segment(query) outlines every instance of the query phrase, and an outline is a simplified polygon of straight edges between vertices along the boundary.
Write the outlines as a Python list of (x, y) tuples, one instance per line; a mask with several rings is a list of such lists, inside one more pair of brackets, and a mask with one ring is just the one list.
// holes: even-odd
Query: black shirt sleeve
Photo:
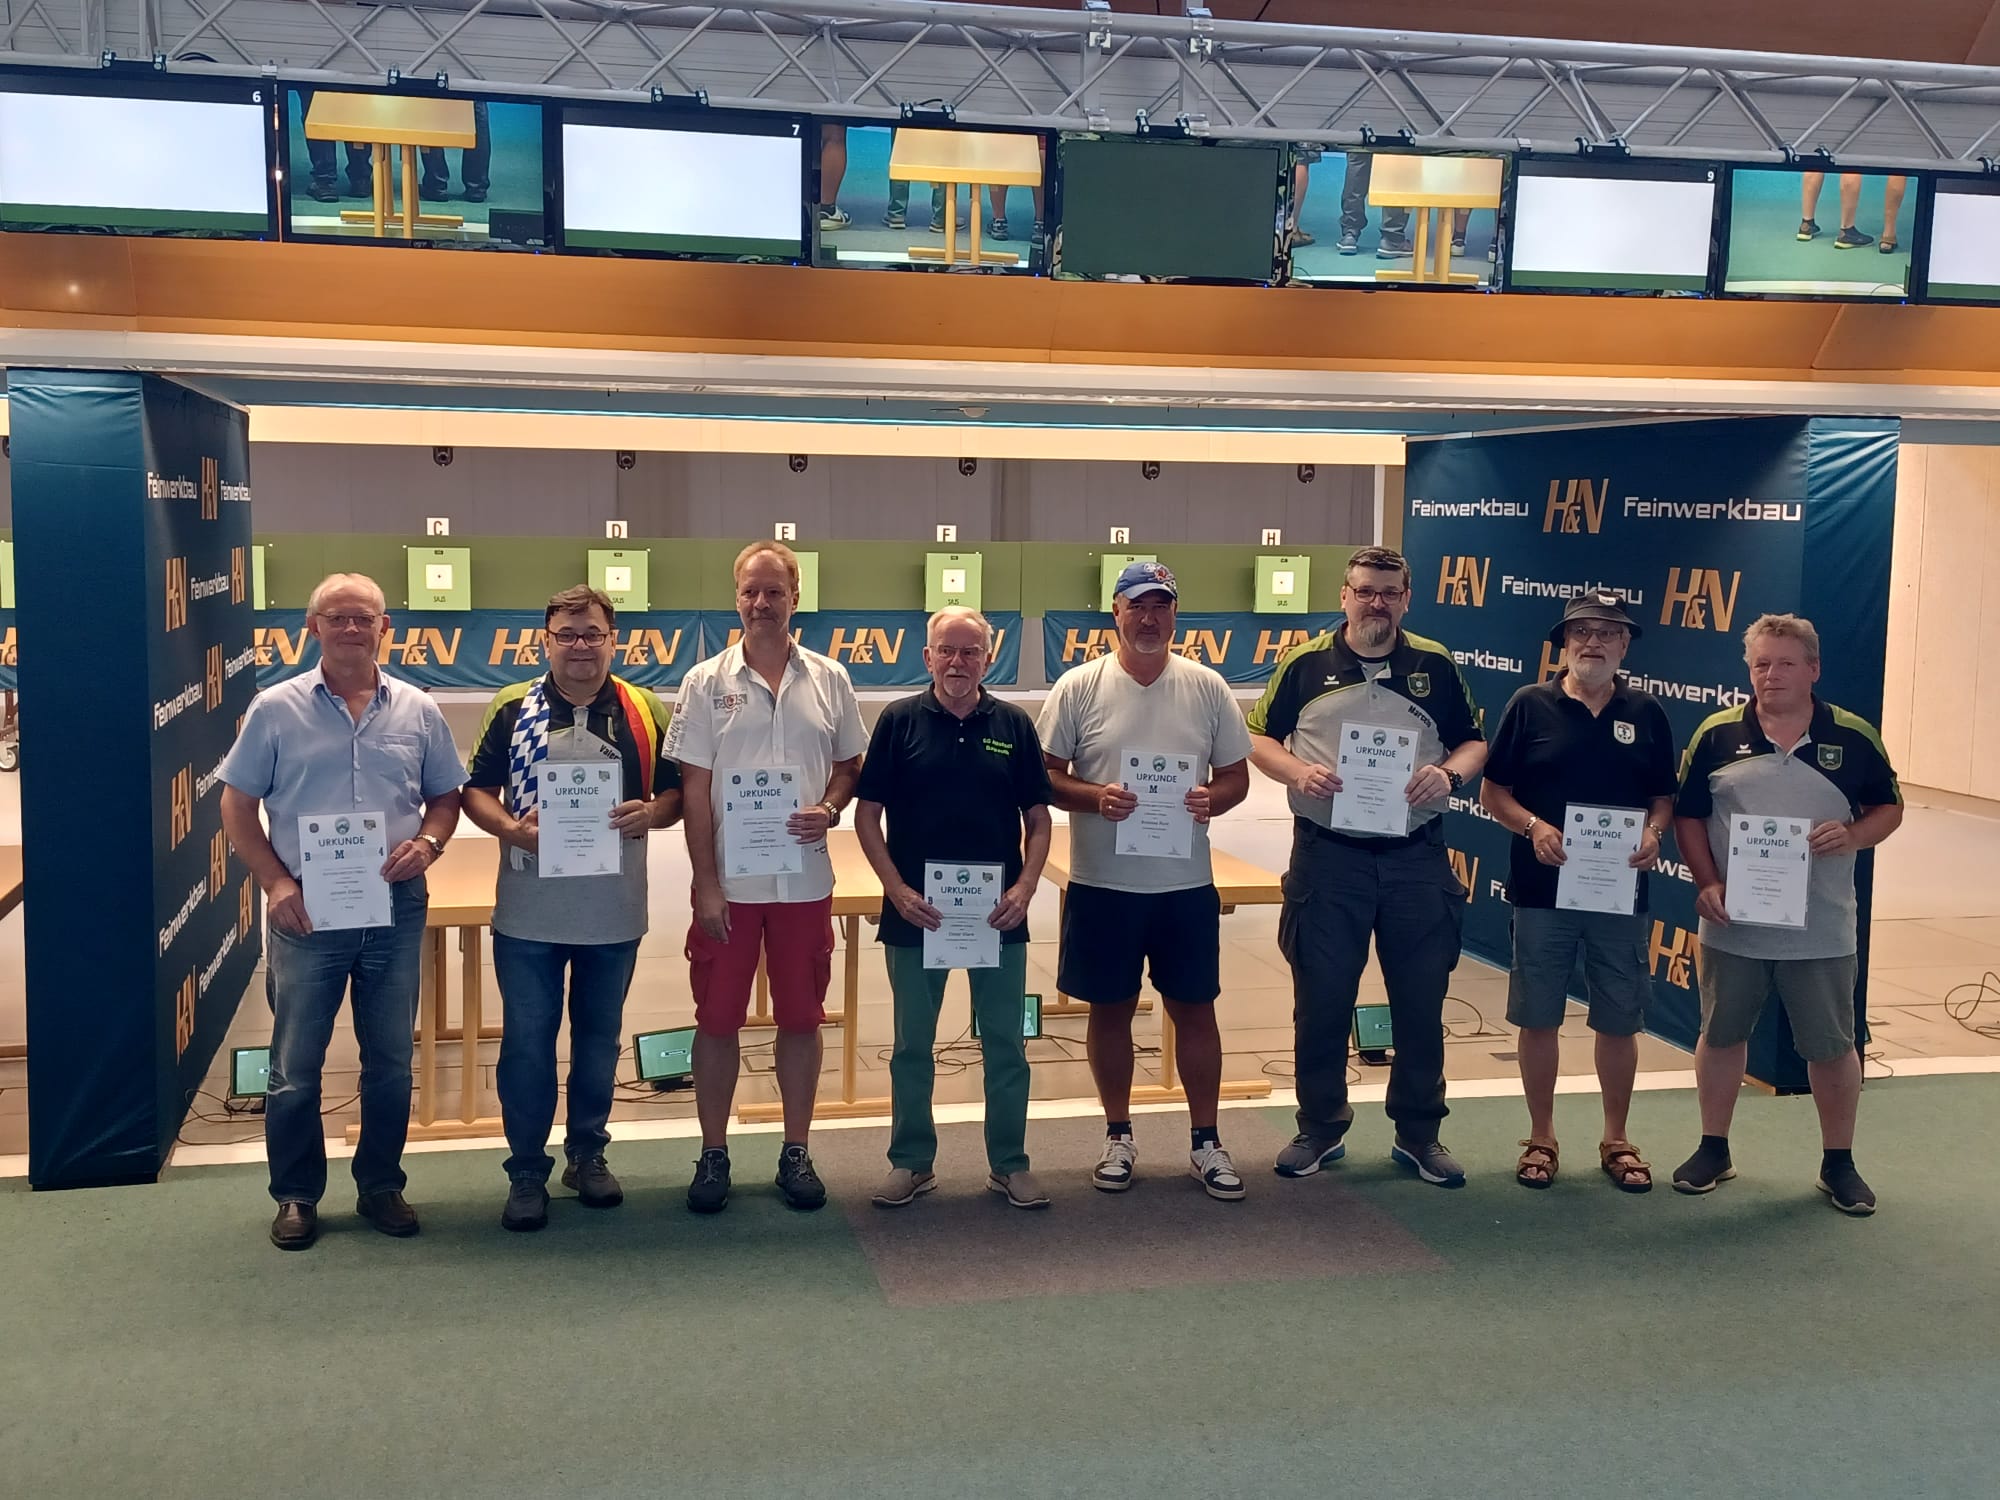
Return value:
[(1655, 700), (1648, 707), (1648, 743), (1651, 749), (1644, 772), (1647, 797), (1675, 796), (1677, 789), (1674, 758), (1674, 735), (1664, 708)]
[(1525, 724), (1527, 713), (1523, 699), (1532, 689), (1524, 688), (1517, 691), (1508, 703), (1492, 741), (1484, 771), (1484, 779), (1510, 789), (1517, 787), (1522, 768), (1520, 761), (1524, 750)]
[(1884, 752), (1872, 736), (1862, 739), (1862, 752), (1866, 773), (1860, 780), (1854, 795), (1855, 804), (1863, 808), (1902, 803), (1898, 780)]
[(1016, 806), (1022, 810), (1053, 803), (1054, 794), (1040, 742), (1032, 719), (1024, 712), (1018, 714), (1015, 724), (1012, 757), (1013, 780)]
[(1307, 671), (1303, 665), (1321, 645), (1318, 641), (1309, 641), (1293, 648), (1281, 658), (1262, 694), (1245, 716), (1251, 734), (1284, 741), (1296, 730), (1301, 708), (1302, 683)]
[(899, 736), (898, 727), (902, 715), (892, 707), (879, 718), (864, 757), (855, 795), (859, 799), (886, 805), (890, 799), (895, 778), (895, 751)]
[(520, 700), (516, 699), (501, 706), (488, 716), (469, 768), (466, 785), (499, 792), (504, 797), (509, 777), (510, 742), (520, 709)]
[(1477, 710), (1469, 688), (1455, 662), (1448, 657), (1441, 657), (1437, 671), (1448, 676), (1451, 688), (1442, 693), (1436, 720), (1441, 741), (1447, 754), (1466, 742), (1483, 739), (1483, 735), (1478, 723)]
[(1676, 817), (1708, 818), (1714, 809), (1709, 779), (1717, 761), (1718, 736), (1715, 729), (1710, 728), (1700, 733), (1687, 749), (1682, 762), (1679, 789), (1674, 809)]

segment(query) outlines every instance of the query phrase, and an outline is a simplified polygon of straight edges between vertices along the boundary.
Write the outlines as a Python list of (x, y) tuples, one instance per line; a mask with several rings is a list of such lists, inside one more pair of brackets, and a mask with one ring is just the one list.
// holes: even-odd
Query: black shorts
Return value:
[(1219, 897), (1214, 885), (1165, 892), (1133, 893), (1071, 883), (1063, 909), (1058, 986), (1065, 995), (1091, 1003), (1116, 1004), (1133, 1000), (1140, 992), (1143, 968), (1149, 967), (1154, 991), (1178, 1003), (1209, 1004), (1219, 996)]

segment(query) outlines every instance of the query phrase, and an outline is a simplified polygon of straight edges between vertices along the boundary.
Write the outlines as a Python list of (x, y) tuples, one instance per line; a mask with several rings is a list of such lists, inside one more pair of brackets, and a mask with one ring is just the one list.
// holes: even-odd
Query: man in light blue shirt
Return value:
[[(305, 1250), (317, 1239), (317, 1204), (326, 1187), (327, 1169), (321, 1120), (321, 1071), (342, 999), (352, 982), (353, 1023), (360, 1049), (360, 1137), (353, 1163), (360, 1215), (385, 1234), (415, 1235), (418, 1221), (401, 1193), (407, 1181), (400, 1164), (410, 1113), (411, 1065), (427, 901), (425, 874), (456, 827), (465, 772), (440, 709), (422, 690), (382, 673), (376, 658), (389, 621), (382, 589), (362, 575), (334, 574), (312, 591), (307, 627), (322, 649), (320, 667), (259, 693), (221, 770), (223, 822), (228, 838), (265, 891), (268, 912), (267, 989), (274, 1020), (265, 1121), (271, 1195), (278, 1205), (270, 1236), (279, 1249)], [(384, 816), (388, 857), (379, 874), (390, 883), (391, 925), (315, 930), (304, 897), (298, 821), (303, 816), (365, 812)]]

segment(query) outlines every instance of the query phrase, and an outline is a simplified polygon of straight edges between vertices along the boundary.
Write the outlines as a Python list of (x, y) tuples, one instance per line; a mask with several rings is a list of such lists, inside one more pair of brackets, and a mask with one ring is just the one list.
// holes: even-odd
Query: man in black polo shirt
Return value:
[[(1521, 687), (1510, 700), (1490, 747), (1480, 799), (1499, 824), (1518, 836), (1511, 849), (1508, 894), (1513, 910), (1513, 954), (1507, 1020), (1519, 1029), (1518, 1054), (1531, 1126), (1515, 1176), (1523, 1186), (1540, 1189), (1552, 1184), (1559, 1164), (1553, 1113), (1567, 987), (1579, 954), (1583, 961), (1604, 1115), (1599, 1164), (1622, 1191), (1650, 1190), (1651, 1170), (1625, 1137), (1650, 974), (1646, 943), (1647, 886), (1643, 872), (1656, 860), (1676, 790), (1673, 732), (1655, 698), (1620, 681), (1617, 673), (1631, 642), (1642, 633), (1611, 592), (1592, 592), (1572, 600), (1548, 640), (1564, 650), (1565, 667), (1546, 683)], [(1625, 863), (1637, 873), (1629, 910), (1586, 909), (1581, 891), (1560, 892), (1566, 833), (1578, 835), (1606, 816), (1624, 820), (1637, 844)]]
[[(1408, 563), (1392, 549), (1368, 546), (1349, 558), (1342, 594), (1343, 625), (1286, 653), (1248, 719), (1254, 765), (1287, 787), (1296, 827), (1279, 928), (1279, 944), (1294, 973), (1298, 1134), (1274, 1163), (1279, 1176), (1306, 1177), (1345, 1154), (1344, 1135), (1353, 1118), (1347, 1087), (1348, 1039), (1372, 936), (1391, 1008), (1395, 1042), (1386, 1109), (1396, 1128), (1391, 1157), (1437, 1186), (1462, 1187), (1465, 1172), (1437, 1138), (1445, 1106), (1442, 1011), (1449, 975), (1459, 958), (1465, 891), (1448, 864), (1440, 819), (1452, 795), (1481, 771), (1487, 752), (1470, 694), (1445, 646), (1400, 629), (1410, 598)], [(1362, 729), (1414, 735), (1414, 772), (1403, 789), (1404, 833), (1377, 835), (1336, 829), (1333, 799), (1344, 783), (1336, 771), (1343, 731)]]
[(1024, 1038), (1026, 915), (1049, 850), (1053, 793), (1034, 725), (1026, 712), (993, 698), (981, 685), (992, 656), (992, 628), (978, 611), (952, 606), (930, 617), (924, 656), (932, 688), (888, 706), (875, 727), (857, 789), (859, 842), (885, 888), (880, 928), (894, 1000), (895, 1039), (890, 1068), (893, 1122), (888, 1154), (892, 1170), (872, 1201), (879, 1207), (901, 1207), (934, 1188), (933, 1043), (949, 968), (928, 966), (923, 937), (941, 926), (942, 914), (925, 896), (927, 864), (999, 866), (1002, 893), (985, 920), (1000, 933), (998, 966), (966, 968), (983, 1051), (988, 1187), (1021, 1208), (1046, 1208), (1049, 1200), (1032, 1178), (1024, 1143), (1030, 1080)]

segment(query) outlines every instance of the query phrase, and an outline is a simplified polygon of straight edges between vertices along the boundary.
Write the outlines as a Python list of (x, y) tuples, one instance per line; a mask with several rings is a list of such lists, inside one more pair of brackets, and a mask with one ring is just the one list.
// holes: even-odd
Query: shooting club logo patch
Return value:
[(1409, 675), (1407, 681), (1408, 688), (1411, 695), (1418, 698), (1427, 697), (1431, 690), (1431, 679), (1428, 673), (1416, 672)]
[(1816, 747), (1818, 764), (1822, 769), (1830, 771), (1839, 769), (1843, 763), (1844, 746), (1821, 744)]
[(1636, 734), (1635, 726), (1628, 722), (1614, 720), (1613, 727), (1614, 736), (1619, 743), (1627, 745), (1635, 744)]

